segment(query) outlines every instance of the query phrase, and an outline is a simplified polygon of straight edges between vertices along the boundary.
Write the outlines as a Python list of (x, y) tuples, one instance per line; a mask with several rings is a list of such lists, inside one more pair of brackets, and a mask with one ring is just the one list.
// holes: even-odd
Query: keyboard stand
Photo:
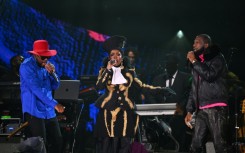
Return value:
[[(158, 116), (167, 115), (174, 115), (176, 108), (176, 103), (167, 103), (163, 104), (136, 104), (135, 108), (135, 112), (140, 116), (153, 116), (154, 118), (154, 120), (159, 126), (162, 130), (164, 134), (165, 135), (172, 139), (175, 144), (175, 150), (161, 150), (159, 151), (174, 152), (178, 152), (179, 150), (179, 144), (176, 140), (172, 135), (172, 130), (170, 126), (160, 119), (158, 119)], [(147, 137), (146, 128), (148, 127), (145, 127), (144, 122), (142, 122), (142, 134), (139, 135), (143, 138), (140, 139), (146, 140), (146, 142), (142, 142), (147, 150), (155, 152), (155, 147), (153, 147), (159, 144), (152, 144), (148, 142)], [(145, 125), (147, 126), (147, 124)], [(144, 139), (145, 138), (147, 139)]]

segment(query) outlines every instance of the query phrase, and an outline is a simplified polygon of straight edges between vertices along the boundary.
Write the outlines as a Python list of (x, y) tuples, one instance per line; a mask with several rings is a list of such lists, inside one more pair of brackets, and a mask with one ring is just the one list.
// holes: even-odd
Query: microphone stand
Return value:
[(238, 137), (239, 130), (240, 128), (238, 124), (239, 123), (238, 119), (239, 121), (239, 111), (237, 107), (238, 107), (238, 103), (237, 105), (239, 99), (239, 95), (241, 90), (241, 87), (239, 85), (235, 85), (235, 91), (234, 95), (235, 93), (234, 98), (235, 104), (234, 108), (235, 107), (234, 111), (235, 115), (235, 142), (231, 144), (234, 146), (235, 146), (235, 153), (240, 153), (240, 151), (239, 146), (244, 143), (241, 142), (241, 140), (239, 140), (239, 135)]
[[(235, 112), (235, 142), (231, 144), (234, 146), (235, 146), (235, 153), (239, 153), (240, 152), (239, 149), (240, 142), (238, 142), (238, 134), (240, 126), (239, 128), (238, 123), (238, 109), (237, 111), (238, 104), (237, 106), (238, 98), (239, 86), (236, 85), (235, 94), (235, 107), (234, 112), (235, 110), (234, 114)], [(233, 47), (231, 47), (230, 49), (231, 53), (230, 51), (230, 56), (228, 62), (227, 61), (227, 66), (229, 69), (232, 62), (232, 59), (235, 52), (239, 50), (238, 49)]]
[[(76, 134), (80, 119), (84, 106), (84, 102), (83, 99), (78, 99), (77, 102), (77, 106), (76, 105), (75, 111), (76, 109), (76, 115), (74, 125), (74, 129), (73, 138), (74, 136), (71, 148), (71, 153), (75, 153), (74, 152), (76, 141)], [(80, 108), (79, 114), (77, 114), (77, 109), (78, 109), (77, 107), (81, 107)]]
[(238, 98), (237, 91), (235, 93), (235, 142), (232, 144), (235, 145), (235, 153), (238, 153), (239, 152), (239, 148), (238, 135), (238, 129), (239, 131), (238, 122), (238, 117), (237, 106), (237, 102)]

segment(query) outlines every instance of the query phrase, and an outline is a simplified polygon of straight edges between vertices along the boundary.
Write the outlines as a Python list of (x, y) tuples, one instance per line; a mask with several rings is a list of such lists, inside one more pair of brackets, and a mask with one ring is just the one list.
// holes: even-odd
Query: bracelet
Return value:
[(193, 60), (192, 63), (193, 64), (197, 61), (195, 60)]

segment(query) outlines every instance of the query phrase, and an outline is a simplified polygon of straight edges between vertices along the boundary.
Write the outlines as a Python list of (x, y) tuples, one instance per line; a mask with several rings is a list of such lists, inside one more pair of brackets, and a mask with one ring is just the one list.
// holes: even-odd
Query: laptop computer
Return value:
[(54, 99), (61, 100), (77, 100), (79, 95), (80, 81), (81, 80), (60, 80), (60, 87), (54, 91)]

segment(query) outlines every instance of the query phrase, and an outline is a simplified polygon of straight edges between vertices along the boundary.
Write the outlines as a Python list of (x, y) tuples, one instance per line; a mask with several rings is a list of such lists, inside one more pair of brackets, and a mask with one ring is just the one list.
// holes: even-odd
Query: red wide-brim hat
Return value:
[(33, 50), (31, 51), (29, 51), (29, 53), (41, 56), (54, 56), (58, 53), (57, 52), (56, 50), (49, 50), (49, 46), (48, 41), (44, 40), (36, 40), (33, 45)]

